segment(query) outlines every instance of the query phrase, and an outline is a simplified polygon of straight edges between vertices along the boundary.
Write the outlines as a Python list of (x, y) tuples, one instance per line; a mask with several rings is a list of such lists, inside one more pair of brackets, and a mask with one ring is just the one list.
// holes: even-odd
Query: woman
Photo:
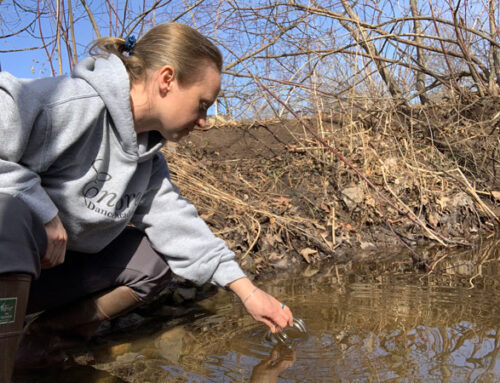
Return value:
[(253, 285), (236, 263), (234, 256), (221, 239), (214, 237), (193, 206), (181, 197), (171, 182), (165, 158), (158, 152), (167, 139), (176, 141), (187, 135), (195, 126), (204, 127), (208, 107), (216, 100), (221, 84), (222, 55), (210, 41), (190, 27), (175, 22), (154, 27), (139, 40), (108, 38), (98, 40), (91, 51), (95, 55), (80, 62), (71, 76), (34, 80), (18, 79), (4, 72), (0, 74), (0, 305), (4, 304), (5, 311), (0, 313), (0, 350), (2, 382), (9, 382), (13, 361), (11, 356), (21, 334), (25, 313), (44, 311), (30, 327), (30, 333), (69, 334), (88, 339), (101, 321), (118, 316), (153, 298), (167, 283), (172, 272), (199, 284), (207, 282), (231, 289), (240, 298), (251, 315), (275, 331), (292, 324), (293, 318), (289, 308)]

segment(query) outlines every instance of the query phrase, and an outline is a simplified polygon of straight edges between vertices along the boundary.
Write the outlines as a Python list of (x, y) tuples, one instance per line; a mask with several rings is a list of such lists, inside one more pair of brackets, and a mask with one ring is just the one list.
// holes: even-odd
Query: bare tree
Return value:
[[(93, 39), (110, 34), (124, 37), (130, 34), (141, 35), (151, 24), (172, 21), (183, 22), (194, 26), (213, 39), (223, 50), (226, 62), (224, 81), (224, 93), (217, 111), (240, 118), (257, 118), (277, 114), (284, 117), (289, 113), (275, 101), (268, 99), (252, 76), (257, 76), (290, 106), (307, 114), (317, 109), (318, 95), (324, 108), (335, 109), (355, 96), (354, 105), (365, 108), (370, 102), (380, 105), (377, 100), (385, 97), (404, 105), (417, 97), (422, 104), (428, 103), (432, 94), (450, 88), (462, 94), (474, 86), (481, 95), (497, 95), (500, 79), (500, 47), (496, 17), (499, 0), (490, 0), (482, 9), (478, 6), (466, 11), (462, 3), (439, 3), (411, 0), (407, 9), (380, 5), (371, 0), (354, 5), (347, 0), (336, 2), (321, 0), (310, 1), (232, 0), (146, 0), (138, 3), (125, 0), (96, 2), (65, 0), (25, 0), (8, 2), (0, 1), (0, 38), (12, 46), (0, 51), (13, 53), (18, 50), (43, 50), (53, 73), (69, 73), (90, 42), (88, 34), (80, 31), (91, 31)], [(14, 42), (19, 35), (33, 40), (30, 47), (18, 48)]]

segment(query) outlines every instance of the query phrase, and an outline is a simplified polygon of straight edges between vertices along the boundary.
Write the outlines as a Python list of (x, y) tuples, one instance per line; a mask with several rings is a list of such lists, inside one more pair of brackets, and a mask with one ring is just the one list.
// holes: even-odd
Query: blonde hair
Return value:
[(121, 38), (107, 37), (96, 40), (91, 47), (89, 51), (91, 55), (96, 56), (102, 54), (114, 54), (122, 60), (130, 77), (131, 84), (137, 81), (145, 81), (148, 70), (156, 70), (166, 65), (171, 65), (174, 69), (180, 84), (188, 84), (195, 81), (204, 63), (208, 60), (214, 63), (221, 73), (223, 61), (221, 52), (210, 40), (194, 29), (181, 23), (165, 23), (153, 27), (142, 37), (136, 43), (135, 47), (128, 54), (125, 50), (125, 40)]

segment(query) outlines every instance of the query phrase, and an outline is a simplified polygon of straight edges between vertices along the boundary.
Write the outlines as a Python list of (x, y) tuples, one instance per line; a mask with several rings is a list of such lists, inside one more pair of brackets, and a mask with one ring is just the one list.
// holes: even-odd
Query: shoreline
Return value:
[[(173, 182), (179, 186), (181, 195), (191, 201), (215, 234), (224, 239), (246, 271), (256, 275), (274, 270), (284, 270), (294, 264), (317, 264), (330, 259), (349, 259), (353, 253), (387, 248), (413, 249), (417, 246), (428, 245), (454, 248), (469, 245), (500, 230), (500, 177), (495, 176), (497, 170), (500, 175), (500, 161), (492, 161), (487, 172), (457, 164), (458, 148), (451, 154), (441, 149), (415, 129), (410, 143), (405, 126), (393, 123), (390, 136), (371, 120), (361, 125), (362, 117), (352, 121), (338, 121), (319, 133), (362, 173), (378, 191), (366, 184), (344, 163), (306, 134), (296, 121), (265, 121), (243, 125), (228, 124), (194, 132), (178, 144), (169, 144), (163, 151), (171, 170)], [(486, 153), (498, 137), (491, 135), (474, 143)], [(346, 133), (348, 124), (359, 126)], [(390, 203), (381, 199), (378, 193), (383, 193)]]

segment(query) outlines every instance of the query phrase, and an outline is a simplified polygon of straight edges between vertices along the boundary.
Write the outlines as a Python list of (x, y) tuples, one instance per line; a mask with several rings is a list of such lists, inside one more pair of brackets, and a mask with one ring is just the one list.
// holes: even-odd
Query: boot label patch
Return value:
[(0, 298), (0, 325), (15, 322), (17, 299), (16, 297), (12, 298)]

